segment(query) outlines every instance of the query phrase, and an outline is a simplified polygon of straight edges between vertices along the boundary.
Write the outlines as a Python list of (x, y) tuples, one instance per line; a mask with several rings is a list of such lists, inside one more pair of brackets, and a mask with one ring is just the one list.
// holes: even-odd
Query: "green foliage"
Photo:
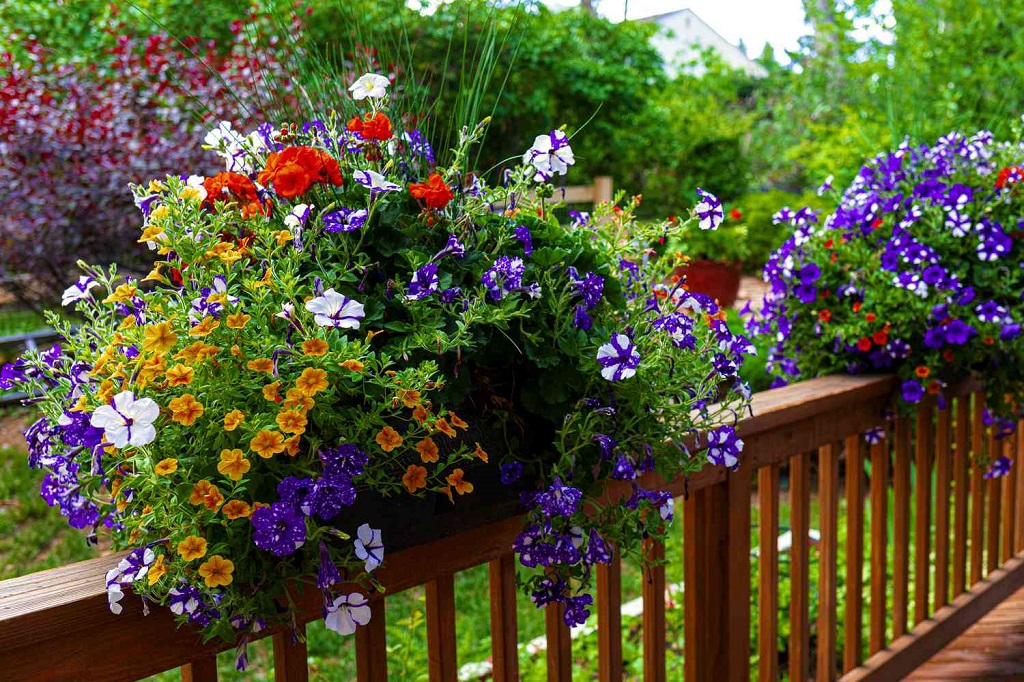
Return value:
[(789, 207), (795, 210), (804, 206), (823, 211), (829, 208), (830, 200), (819, 196), (812, 190), (797, 194), (781, 190), (749, 192), (736, 200), (731, 206), (742, 212), (742, 220), (746, 227), (746, 247), (750, 253), (745, 262), (746, 271), (759, 276), (763, 265), (771, 252), (780, 246), (785, 239), (789, 237), (792, 229), (788, 222), (776, 225), (772, 219), (776, 212), (785, 207)]

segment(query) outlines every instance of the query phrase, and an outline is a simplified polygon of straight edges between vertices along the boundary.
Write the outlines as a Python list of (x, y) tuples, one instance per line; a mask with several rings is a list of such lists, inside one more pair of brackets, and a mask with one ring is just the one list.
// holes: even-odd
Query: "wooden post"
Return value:
[(489, 570), (492, 652), (492, 675), (495, 682), (513, 682), (519, 678), (518, 659), (517, 599), (516, 576), (516, 563), (514, 554), (510, 553), (490, 562)]
[(772, 464), (760, 469), (758, 475), (759, 532), (758, 537), (759, 552), (758, 559), (758, 604), (759, 614), (758, 643), (759, 661), (758, 676), (759, 682), (774, 682), (779, 678), (778, 659), (778, 582), (779, 578), (778, 557), (779, 497), (779, 465)]
[(843, 671), (849, 671), (861, 663), (863, 608), (862, 590), (863, 582), (864, 538), (864, 516), (863, 483), (864, 470), (863, 459), (864, 451), (862, 434), (856, 434), (845, 438), (846, 472), (845, 486), (847, 507), (847, 542), (844, 635), (844, 649)]
[(611, 176), (599, 176), (594, 178), (593, 187), (593, 199), (595, 206), (604, 202), (610, 202), (614, 199), (613, 182)]
[(273, 640), (275, 682), (304, 682), (308, 679), (307, 646), (304, 638), (306, 630), (305, 625), (299, 625), (294, 632), (290, 630), (285, 630), (274, 635)]
[(191, 663), (181, 667), (180, 672), (182, 682), (217, 682), (218, 677), (216, 655), (209, 655), (192, 661)]

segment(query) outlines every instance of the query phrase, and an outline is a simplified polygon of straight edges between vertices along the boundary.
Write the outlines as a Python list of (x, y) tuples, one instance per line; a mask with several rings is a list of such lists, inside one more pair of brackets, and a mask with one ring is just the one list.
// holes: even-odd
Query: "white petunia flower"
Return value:
[(553, 130), (549, 134), (537, 136), (531, 148), (525, 152), (522, 158), (523, 163), (527, 165), (533, 165), (536, 170), (533, 180), (537, 182), (543, 182), (548, 180), (556, 174), (565, 175), (569, 167), (575, 164), (574, 155), (566, 135), (562, 130)]
[(146, 398), (137, 401), (131, 390), (121, 392), (115, 395), (110, 405), (103, 405), (97, 408), (90, 420), (90, 424), (97, 428), (103, 428), (108, 442), (120, 449), (126, 445), (142, 446), (151, 443), (157, 434), (153, 423), (159, 416), (159, 407), (152, 399)]
[(357, 530), (357, 537), (354, 543), (355, 553), (358, 558), (365, 561), (365, 570), (370, 573), (382, 563), (384, 552), (380, 529), (372, 529), (368, 524), (364, 523)]
[(94, 279), (88, 276), (80, 276), (78, 282), (72, 285), (65, 290), (62, 295), (62, 305), (66, 306), (74, 302), (81, 300), (90, 300), (92, 297), (89, 290), (99, 285)]
[(327, 628), (343, 635), (350, 635), (354, 633), (358, 626), (366, 625), (371, 619), (371, 609), (365, 596), (359, 593), (339, 596), (324, 607), (324, 621)]
[(310, 312), (314, 313), (314, 321), (318, 326), (356, 329), (360, 328), (360, 320), (365, 316), (363, 304), (354, 301), (330, 288), (321, 295), (307, 302), (305, 307)]
[(355, 81), (348, 89), (352, 94), (353, 100), (361, 100), (367, 97), (377, 99), (381, 98), (385, 96), (390, 82), (388, 78), (381, 75), (370, 73), (366, 73)]
[(353, 176), (356, 183), (371, 190), (371, 196), (382, 192), (399, 191), (403, 188), (399, 185), (389, 181), (382, 175), (374, 171), (368, 170), (356, 170)]

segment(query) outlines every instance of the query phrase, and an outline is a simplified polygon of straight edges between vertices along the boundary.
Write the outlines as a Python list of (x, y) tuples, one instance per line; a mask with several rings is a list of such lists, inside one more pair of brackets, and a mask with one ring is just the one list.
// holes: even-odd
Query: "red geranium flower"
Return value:
[(734, 221), (738, 221), (742, 220), (743, 214), (739, 209), (734, 208), (729, 211), (729, 215), (730, 219)]
[(369, 140), (387, 141), (393, 136), (391, 120), (382, 112), (378, 112), (370, 118), (369, 114), (366, 118), (354, 117), (348, 122), (347, 127), (349, 131), (360, 134), (364, 139)]
[(1009, 166), (1001, 170), (998, 175), (996, 180), (995, 187), (1001, 189), (1008, 185), (1016, 184), (1024, 178), (1024, 168), (1017, 166)]
[(336, 160), (325, 152), (307, 146), (287, 147), (279, 152), (272, 152), (268, 157), (266, 167), (258, 176), (258, 181), (264, 185), (273, 185), (274, 191), (281, 197), (290, 199), (304, 194), (315, 183), (341, 185), (343, 181), (340, 172), (340, 168)]
[(831, 319), (831, 311), (828, 309), (824, 309), (818, 312), (818, 317), (821, 323), (828, 323)]
[(414, 198), (423, 200), (428, 207), (432, 209), (443, 209), (454, 196), (451, 190), (445, 183), (442, 177), (438, 173), (434, 173), (429, 176), (427, 183), (415, 183), (409, 186), (409, 192)]
[(260, 201), (255, 184), (246, 176), (235, 172), (221, 172), (204, 180), (203, 185), (207, 195), (202, 203), (202, 207), (214, 212), (216, 201), (235, 201), (241, 209), (243, 217), (250, 217), (256, 214), (269, 212), (269, 205)]
[(879, 346), (883, 346), (887, 343), (888, 339), (888, 334), (885, 330), (881, 330), (874, 333), (872, 337), (872, 341)]
[(863, 352), (866, 352), (870, 350), (872, 346), (872, 340), (867, 337), (862, 337), (857, 344), (858, 349)]

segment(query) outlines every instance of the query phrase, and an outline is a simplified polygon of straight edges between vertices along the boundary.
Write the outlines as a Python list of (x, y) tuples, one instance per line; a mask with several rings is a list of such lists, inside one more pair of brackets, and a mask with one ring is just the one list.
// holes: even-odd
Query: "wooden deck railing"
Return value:
[[(759, 680), (775, 680), (786, 667), (790, 679), (900, 679), (1024, 583), (1024, 475), (988, 480), (971, 463), (970, 452), (1003, 452), (1016, 458), (1024, 436), (996, 442), (980, 419), (980, 396), (960, 396), (943, 411), (924, 405), (915, 417), (889, 423), (883, 441), (865, 447), (862, 432), (885, 423), (882, 415), (896, 383), (892, 377), (827, 377), (756, 395), (752, 414), (740, 423), (745, 446), (743, 465), (735, 473), (716, 467), (684, 481), (645, 480), (685, 500), (673, 542), (682, 540), (684, 563), (685, 676), (687, 680), (750, 680), (753, 652)], [(180, 666), (183, 680), (215, 680), (218, 643), (202, 644), (191, 629), (176, 629), (168, 610), (155, 607), (147, 617), (137, 599), (123, 599), (124, 613), (114, 617), (108, 609), (102, 576), (119, 558), (107, 557), (0, 582), (0, 678), (7, 680), (132, 680)], [(378, 576), (390, 595), (425, 584), (429, 680), (457, 679), (454, 574), (489, 563), (493, 680), (518, 680), (515, 562), (509, 548), (523, 521), (513, 516), (389, 555)], [(622, 680), (621, 565), (617, 558), (596, 573), (600, 681)], [(665, 569), (654, 568), (643, 587), (643, 679), (666, 680)], [(355, 635), (357, 680), (387, 680), (385, 596), (372, 601), (373, 619)], [(572, 672), (572, 641), (557, 608), (550, 607), (546, 617), (548, 678), (569, 680)], [(276, 680), (306, 680), (306, 646), (286, 632), (272, 633)], [(780, 580), (791, 584), (788, 612), (791, 636), (783, 656), (779, 646)], [(792, 536), (788, 576), (780, 576), (778, 536), (786, 508)], [(320, 617), (320, 596), (315, 590), (298, 596), (301, 624)], [(845, 567), (839, 567), (840, 510), (845, 497)], [(755, 623), (750, 609), (752, 584), (756, 585), (758, 611)], [(807, 538), (812, 523), (821, 531), (816, 549)], [(758, 537), (757, 561), (751, 566), (751, 533)], [(660, 557), (666, 548), (651, 543), (647, 550)], [(625, 493), (625, 487), (609, 486), (609, 496)], [(756, 625), (756, 647), (751, 653), (751, 628)]]

